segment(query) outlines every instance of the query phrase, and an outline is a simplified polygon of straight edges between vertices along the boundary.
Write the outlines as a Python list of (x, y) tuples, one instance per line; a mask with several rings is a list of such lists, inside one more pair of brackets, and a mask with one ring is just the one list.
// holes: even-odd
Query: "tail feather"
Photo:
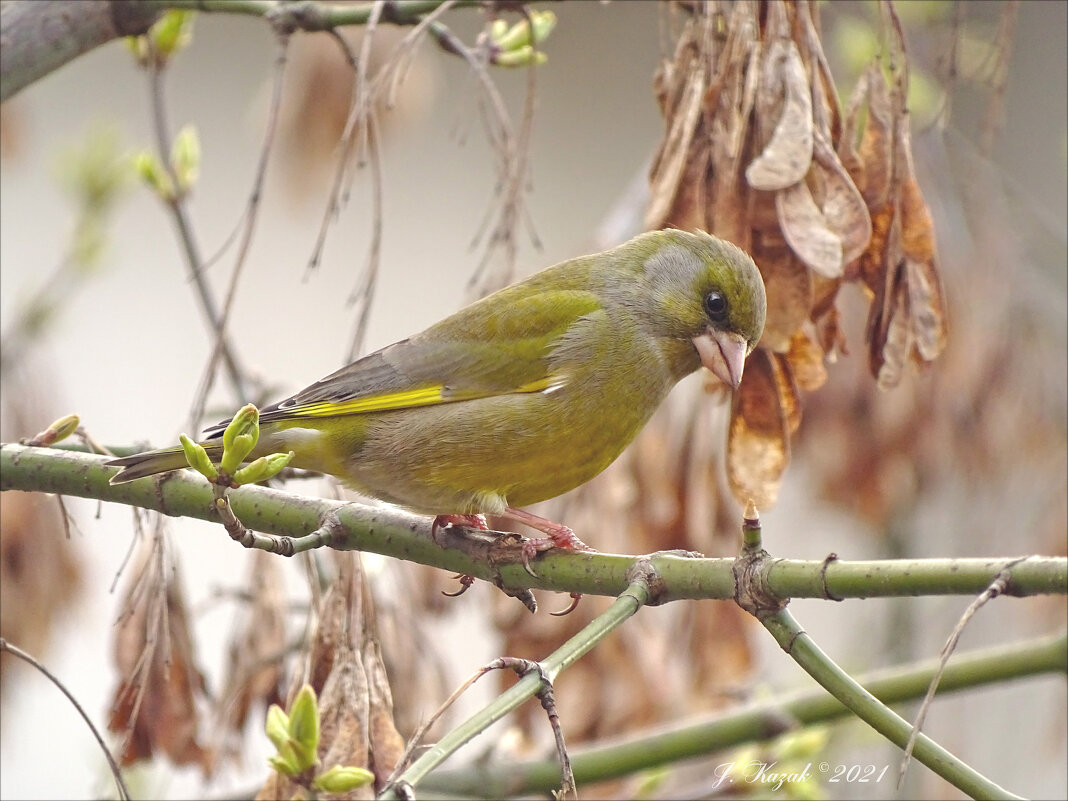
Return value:
[[(106, 465), (123, 468), (108, 481), (112, 485), (126, 483), (144, 477), (188, 467), (188, 463), (181, 446), (144, 452), (107, 461)], [(221, 444), (203, 444), (210, 457), (216, 462), (221, 456)]]

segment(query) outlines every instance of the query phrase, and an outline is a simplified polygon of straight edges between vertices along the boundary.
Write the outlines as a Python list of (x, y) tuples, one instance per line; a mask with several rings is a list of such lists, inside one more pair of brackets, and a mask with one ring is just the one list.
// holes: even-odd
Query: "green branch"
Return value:
[[(431, 536), (429, 518), (391, 508), (339, 502), (249, 485), (229, 494), (234, 512), (246, 526), (267, 536), (256, 537), (254, 547), (290, 555), (317, 547), (374, 552), (488, 580), (509, 588), (526, 588), (614, 596), (624, 592), (637, 557), (603, 553), (549, 553), (534, 561), (537, 578), (529, 576), (518, 562), (499, 564), (503, 547), (489, 538), (466, 537), (447, 529), (438, 533), (437, 543)], [(1068, 558), (1035, 556), (1019, 561), (1004, 558), (896, 560), (858, 562), (766, 559), (762, 576), (764, 590), (780, 598), (862, 598), (910, 595), (977, 595), (1009, 565), (1008, 595), (1068, 594)], [(105, 457), (71, 451), (0, 443), (0, 489), (45, 492), (133, 505), (170, 515), (217, 521), (212, 488), (202, 477), (187, 471), (173, 473), (161, 480), (145, 479), (113, 486), (108, 482), (115, 469), (104, 466)], [(655, 603), (684, 599), (735, 598), (734, 559), (704, 559), (664, 553), (649, 557), (660, 578)]]
[[(300, 0), (296, 3), (285, 0), (148, 0), (159, 8), (195, 10), (210, 13), (235, 14), (265, 18), (275, 26), (288, 30), (300, 30), (310, 32), (331, 30), (337, 27), (367, 24), (373, 12), (374, 3), (343, 4)], [(379, 21), (391, 24), (405, 26), (418, 24), (424, 16), (444, 5), (444, 0), (394, 0), (386, 5)], [(483, 6), (482, 0), (453, 0), (449, 6), (454, 8)]]
[[(650, 583), (656, 579), (655, 572), (641, 569), (634, 571), (635, 578), (611, 606), (540, 663), (542, 673), (529, 673), (478, 712), (444, 736), (396, 779), (397, 784), (417, 785), (436, 767), (465, 744), (484, 731), (492, 724), (536, 694), (544, 681), (553, 682), (560, 672), (573, 664), (650, 600)], [(555, 774), (551, 780), (553, 789), (560, 784), (560, 765), (554, 762)], [(379, 798), (395, 798), (400, 797), (393, 789), (384, 792)]]
[[(83, 0), (50, 0), (46, 2), (10, 2), (0, 7), (0, 37), (5, 45), (0, 50), (0, 101), (7, 100), (32, 83), (85, 53), (117, 38), (145, 33), (160, 14), (168, 8), (261, 17), (281, 32), (306, 31), (327, 31), (344, 26), (368, 24), (374, 3), (344, 4), (301, 0), (297, 3), (286, 0), (116, 0), (88, 3)], [(394, 0), (385, 4), (380, 22), (403, 26), (417, 25), (423, 17), (444, 5), (446, 0)], [(450, 8), (483, 6), (482, 0), (452, 0)]]
[[(636, 734), (572, 752), (572, 765), (576, 780), (581, 784), (614, 779), (755, 742), (768, 741), (796, 728), (826, 723), (848, 717), (852, 712), (821, 688), (790, 693), (753, 703), (725, 714), (708, 715), (671, 728)], [(939, 685), (940, 695), (1047, 673), (1068, 674), (1068, 633), (960, 654), (952, 658)], [(478, 764), (460, 769), (435, 772), (422, 783), (423, 792), (461, 797), (504, 798), (547, 792), (559, 781), (559, 766), (555, 761), (543, 760), (505, 764)], [(875, 671), (857, 678), (859, 683), (886, 705), (919, 699), (924, 695), (939, 664), (933, 659), (905, 667)]]
[[(825, 689), (858, 717), (900, 748), (905, 749), (912, 733), (912, 725), (890, 709), (843, 670), (816, 644), (789, 612), (784, 609), (776, 612), (757, 616), (786, 653), (790, 656)], [(912, 756), (974, 799), (1015, 799), (1020, 797), (1007, 791), (982, 775), (925, 735), (920, 733), (916, 738)]]

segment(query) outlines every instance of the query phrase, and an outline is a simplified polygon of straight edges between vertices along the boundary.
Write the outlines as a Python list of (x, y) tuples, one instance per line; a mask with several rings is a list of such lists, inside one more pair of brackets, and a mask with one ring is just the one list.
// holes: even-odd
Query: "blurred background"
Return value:
[[(1020, 4), (1001, 93), (979, 79), (956, 81), (948, 127), (935, 123), (946, 102), (940, 77), (954, 11), (948, 3), (901, 3), (912, 66), (913, 140), (917, 174), (934, 219), (950, 324), (950, 346), (928, 371), (887, 392), (874, 390), (863, 343), (866, 300), (855, 286), (842, 297), (843, 332), (850, 352), (829, 367), (827, 384), (809, 396), (777, 505), (762, 515), (766, 547), (784, 558), (991, 557), (1066, 553), (1068, 389), (1068, 144), (1066, 3)], [(4, 104), (0, 121), (0, 329), (3, 339), (2, 438), (29, 437), (63, 414), (75, 411), (97, 442), (167, 444), (189, 428), (190, 405), (212, 346), (169, 219), (159, 200), (130, 176), (110, 208), (88, 212), (69, 189), (81, 166), (153, 146), (149, 79), (119, 42), (77, 59)], [(308, 270), (333, 180), (336, 142), (350, 96), (346, 68), (327, 36), (295, 35), (278, 137), (229, 331), (243, 364), (277, 399), (344, 364), (357, 315), (346, 299), (362, 279), (375, 213), (366, 169), (357, 175), (349, 201), (329, 230), (321, 265)], [(665, 130), (653, 91), (653, 73), (673, 47), (663, 9), (652, 3), (559, 3), (546, 63), (537, 69), (526, 208), (535, 236), (519, 236), (514, 277), (628, 238), (640, 230), (650, 164)], [(426, 42), (416, 54), (393, 109), (382, 114), (383, 221), (381, 266), (364, 345), (370, 351), (434, 323), (468, 301), (486, 243), (476, 236), (494, 199), (496, 156), (486, 138), (475, 79), (463, 61)], [(45, 661), (103, 727), (117, 681), (111, 652), (132, 528), (129, 508), (65, 499), (73, 524), (65, 540), (55, 500), (3, 494), (2, 635)], [(245, 210), (264, 134), (276, 47), (268, 26), (256, 19), (201, 14), (192, 41), (164, 75), (171, 133), (191, 122), (199, 132), (203, 160), (189, 211), (203, 254), (212, 256), (226, 243)], [(1068, 797), (1064, 676), (997, 686), (936, 702), (925, 727), (931, 736), (1002, 785), (1028, 797)], [(91, 735), (52, 685), (3, 658), (0, 794), (6, 798), (111, 796), (113, 789)], [(936, 655), (970, 597), (795, 603), (794, 612), (820, 645), (851, 672)], [(208, 687), (219, 686), (250, 556), (211, 525), (176, 519), (167, 526)], [(680, 610), (643, 609), (642, 625), (668, 629), (686, 615), (719, 624), (683, 647), (710, 699), (812, 685), (769, 639), (715, 601)], [(517, 647), (503, 634), (519, 611), (500, 607), (493, 588), (480, 584), (461, 599), (424, 614), (418, 634), (439, 657), (438, 689), (411, 715), (425, 715), (476, 667)], [(206, 785), (199, 770), (157, 762), (137, 774), (135, 793), (172, 797), (242, 793), (262, 782), (267, 743), (251, 737), (238, 764), (228, 764)], [(847, 98), (880, 30), (870, 3), (834, 3), (822, 7), (824, 45), (840, 90)], [(962, 649), (1012, 642), (1065, 626), (1064, 598), (996, 601), (964, 633)], [(827, 733), (832, 762), (897, 766), (898, 753), (858, 723)], [(969, 4), (964, 45), (973, 64), (995, 64), (1002, 3)], [(917, 765), (902, 796), (891, 785), (823, 789), (833, 797), (955, 797), (946, 785)], [(521, 116), (528, 73), (492, 70), (515, 121)], [(484, 21), (477, 10), (455, 10), (445, 20), (464, 41), (473, 42)], [(307, 599), (304, 570), (293, 560), (278, 571), (288, 597)], [(209, 420), (227, 416), (238, 402), (221, 379), (209, 396)], [(605, 709), (582, 708), (574, 727), (592, 736), (606, 729)], [(219, 298), (231, 277), (232, 247), (206, 273)], [(567, 625), (542, 613), (527, 642), (547, 643)], [(722, 449), (726, 411), (699, 428), (713, 450)], [(724, 492), (715, 492), (715, 514), (736, 524), (740, 511)], [(729, 556), (738, 548), (732, 534), (701, 549)], [(1002, 124), (988, 134), (991, 96), (1000, 96)], [(673, 399), (665, 415), (701, 388), (694, 380)], [(490, 696), (488, 685), (464, 699), (461, 713)], [(631, 653), (625, 643), (603, 650), (606, 663)], [(566, 518), (588, 542), (603, 543), (572, 517)], [(579, 667), (560, 681), (587, 687)], [(384, 49), (405, 31), (381, 30)], [(488, 260), (494, 270), (508, 267), (499, 251)], [(640, 552), (644, 544), (622, 542), (615, 549)], [(566, 605), (550, 596), (543, 611)]]

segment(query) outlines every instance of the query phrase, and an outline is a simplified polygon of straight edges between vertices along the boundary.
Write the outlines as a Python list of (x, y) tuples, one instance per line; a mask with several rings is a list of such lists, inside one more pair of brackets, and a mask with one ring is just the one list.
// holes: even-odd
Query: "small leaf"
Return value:
[(271, 704), (267, 713), (265, 727), (265, 732), (272, 743), (280, 752), (289, 740), (289, 718), (278, 704)]
[(310, 685), (306, 684), (300, 690), (291, 707), (289, 714), (289, 733), (302, 770), (318, 764), (318, 748), (320, 735), (318, 706), (315, 692)]

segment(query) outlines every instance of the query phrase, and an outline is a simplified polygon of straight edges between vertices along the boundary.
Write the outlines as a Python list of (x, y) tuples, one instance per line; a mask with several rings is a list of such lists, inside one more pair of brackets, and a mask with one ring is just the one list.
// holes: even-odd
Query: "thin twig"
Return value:
[(960, 636), (971, 619), (986, 603), (1004, 593), (1011, 578), (1011, 567), (1027, 558), (1023, 557), (1010, 562), (995, 579), (968, 607), (955, 626), (941, 651), (937, 668), (916, 716), (904, 753), (900, 767), (897, 787), (899, 791), (903, 785), (916, 740), (922, 730), (929, 710), (950, 657), (955, 652)]
[[(209, 360), (199, 385), (191, 416), (192, 420), (199, 421), (202, 417), (207, 397), (219, 358), (224, 354), (225, 343), (222, 335), (225, 330), (235, 298), (239, 280), (245, 266), (256, 225), (270, 157), (275, 139), (280, 112), (290, 37), (289, 33), (279, 32), (271, 103), (268, 113), (266, 128), (251, 192), (243, 216), (243, 227), (235, 261), (223, 306), (220, 323)], [(246, 395), (238, 401), (249, 400)]]
[[(203, 262), (187, 211), (183, 193), (177, 190), (179, 183), (171, 161), (171, 142), (166, 117), (162, 70), (154, 54), (149, 58), (150, 94), (159, 161), (176, 190), (166, 202), (172, 214), (186, 258), (187, 267), (203, 312), (219, 340), (223, 358), (232, 387), (238, 401), (243, 400), (246, 394), (243, 376), (233, 349), (226, 335), (224, 325), (220, 318), (212, 292), (204, 278)], [(194, 419), (193, 428), (199, 424), (199, 419)]]
[(994, 142), (1004, 123), (1004, 101), (1009, 72), (1008, 64), (1013, 48), (1019, 4), (1018, 0), (1010, 0), (1004, 6), (994, 44), (997, 56), (992, 77), (992, 84), (983, 121), (980, 143), (980, 152), (987, 157), (992, 153)]
[(0, 637), (0, 651), (5, 651), (26, 662), (35, 668), (51, 681), (68, 699), (86, 723), (104, 754), (118, 789), (120, 799), (130, 799), (130, 794), (124, 782), (120, 769), (98, 730), (84, 709), (74, 696), (58, 678), (34, 657)]
[(354, 290), (349, 299), (358, 309), (353, 333), (345, 361), (354, 361), (362, 348), (368, 323), (381, 262), (381, 253), (383, 226), (383, 180), (377, 114), (372, 112), (368, 115), (366, 126), (369, 132), (367, 141), (372, 180), (372, 208), (371, 241), (368, 247), (367, 259), (359, 288)]

